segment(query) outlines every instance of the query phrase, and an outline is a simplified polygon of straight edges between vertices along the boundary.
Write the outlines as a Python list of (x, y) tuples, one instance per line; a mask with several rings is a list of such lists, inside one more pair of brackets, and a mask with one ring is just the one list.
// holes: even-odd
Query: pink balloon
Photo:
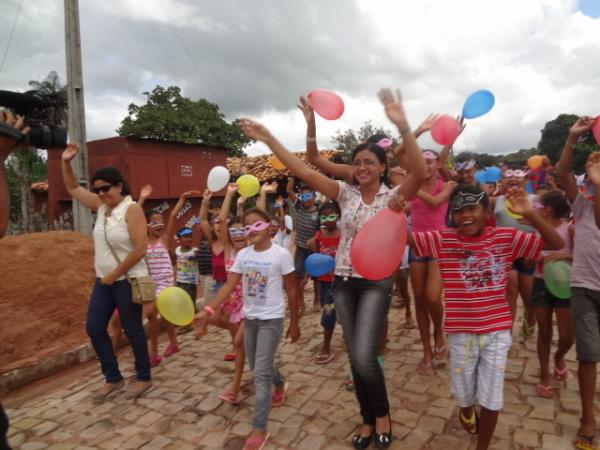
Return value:
[(456, 119), (448, 115), (442, 115), (433, 123), (431, 130), (431, 134), (434, 141), (441, 145), (448, 145), (453, 144), (456, 139), (459, 135), (461, 130), (459, 124)]
[(316, 113), (325, 119), (330, 120), (335, 120), (341, 117), (344, 111), (344, 102), (338, 94), (324, 89), (312, 90), (308, 95), (308, 99), (309, 103)]
[(368, 221), (359, 231), (353, 240), (350, 253), (352, 268), (367, 280), (380, 280), (391, 276), (400, 265), (405, 250), (407, 238), (407, 224), (405, 215), (386, 208)]
[(592, 128), (593, 135), (597, 144), (600, 145), (600, 116), (597, 116), (593, 125)]

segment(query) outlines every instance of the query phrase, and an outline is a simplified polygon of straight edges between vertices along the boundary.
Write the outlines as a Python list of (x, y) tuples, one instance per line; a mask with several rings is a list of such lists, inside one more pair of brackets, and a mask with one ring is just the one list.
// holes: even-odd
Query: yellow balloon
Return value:
[(505, 209), (508, 216), (518, 220), (523, 218), (523, 216), (512, 211), (512, 203), (509, 201), (511, 200), (506, 199), (505, 202)]
[(542, 165), (543, 160), (543, 156), (539, 155), (534, 155), (529, 158), (528, 157), (527, 165), (528, 163), (529, 168), (534, 169)]
[(237, 180), (236, 183), (239, 187), (238, 193), (244, 197), (251, 197), (255, 195), (259, 192), (260, 188), (260, 184), (258, 179), (255, 176), (248, 174), (240, 176)]
[(286, 166), (281, 162), (277, 156), (274, 155), (269, 158), (270, 165), (271, 163), (272, 168), (278, 171), (286, 170)]
[(193, 320), (195, 312), (194, 303), (189, 294), (184, 289), (173, 286), (165, 289), (160, 293), (157, 299), (156, 305), (159, 312), (162, 317), (169, 322), (177, 326), (188, 326)]

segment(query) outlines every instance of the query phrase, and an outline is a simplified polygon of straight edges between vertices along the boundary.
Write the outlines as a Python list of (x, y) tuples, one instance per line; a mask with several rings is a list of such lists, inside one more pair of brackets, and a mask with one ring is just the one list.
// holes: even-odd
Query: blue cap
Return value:
[(187, 236), (193, 234), (193, 232), (191, 228), (187, 227), (183, 227), (177, 232), (177, 236), (182, 237)]

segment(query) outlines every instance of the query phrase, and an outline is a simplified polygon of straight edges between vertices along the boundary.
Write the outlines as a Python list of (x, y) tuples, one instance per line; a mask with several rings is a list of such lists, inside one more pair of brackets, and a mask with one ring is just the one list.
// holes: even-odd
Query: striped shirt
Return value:
[(212, 250), (210, 244), (207, 240), (202, 240), (199, 244), (197, 257), (198, 271), (200, 275), (212, 275)]
[(160, 294), (166, 287), (173, 286), (174, 282), (174, 276), (172, 263), (167, 249), (160, 238), (155, 244), (149, 243), (147, 249), (146, 258), (148, 265), (149, 274), (156, 284), (156, 295)]
[(307, 210), (303, 207), (301, 202), (298, 199), (294, 205), (296, 212), (296, 221), (295, 226), (296, 234), (295, 243), (297, 247), (307, 248), (307, 241), (312, 238), (319, 229), (318, 207), (311, 211)]
[(472, 333), (479, 334), (511, 329), (512, 321), (510, 309), (505, 296), (509, 272), (513, 261), (518, 258), (537, 259), (543, 247), (543, 240), (538, 233), (528, 233), (512, 228), (487, 227), (481, 235), (472, 237), (462, 235), (454, 228), (418, 233), (413, 233), (415, 243), (414, 249), (418, 257), (431, 257), (438, 260), (443, 283), (445, 306), (444, 331), (448, 333)]

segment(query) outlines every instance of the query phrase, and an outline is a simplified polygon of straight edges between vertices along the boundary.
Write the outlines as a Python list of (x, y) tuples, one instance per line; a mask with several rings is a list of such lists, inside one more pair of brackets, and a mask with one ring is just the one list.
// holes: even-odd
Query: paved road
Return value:
[[(208, 336), (196, 341), (191, 334), (181, 336), (182, 351), (166, 360), (153, 372), (154, 386), (145, 397), (135, 401), (120, 395), (98, 406), (93, 404), (89, 394), (103, 383), (96, 362), (86, 364), (14, 393), (3, 401), (11, 421), (10, 440), (13, 446), (24, 450), (43, 449), (141, 449), (145, 450), (240, 449), (249, 430), (252, 416), (253, 390), (250, 371), (244, 373), (243, 402), (238, 406), (223, 404), (217, 397), (229, 382), (233, 364), (223, 361), (223, 355), (230, 347), (225, 333), (212, 327)], [(339, 328), (334, 337), (335, 360), (325, 366), (314, 365), (313, 360), (320, 343), (319, 313), (310, 312), (300, 319), (303, 336), (297, 344), (283, 344), (278, 353), (279, 365), (291, 384), (287, 406), (272, 410), (269, 425), (273, 437), (266, 449), (334, 450), (351, 448), (350, 438), (359, 420), (354, 394), (345, 390), (343, 382), (348, 370)], [(394, 437), (392, 449), (462, 450), (474, 448), (474, 442), (457, 423), (457, 410), (448, 390), (449, 369), (440, 367), (431, 378), (414, 373), (421, 354), (417, 331), (403, 329), (404, 310), (393, 306), (390, 316), (390, 330), (385, 361), (385, 372), (391, 400)], [(516, 337), (506, 372), (505, 407), (500, 416), (492, 449), (569, 449), (578, 424), (579, 406), (576, 377), (572, 371), (566, 383), (556, 384), (560, 388), (555, 399), (543, 399), (536, 396), (534, 390), (538, 370), (534, 337), (525, 343)], [(125, 349), (118, 355), (127, 376), (133, 375), (131, 350)], [(568, 361), (570, 370), (576, 368), (571, 351)]]

